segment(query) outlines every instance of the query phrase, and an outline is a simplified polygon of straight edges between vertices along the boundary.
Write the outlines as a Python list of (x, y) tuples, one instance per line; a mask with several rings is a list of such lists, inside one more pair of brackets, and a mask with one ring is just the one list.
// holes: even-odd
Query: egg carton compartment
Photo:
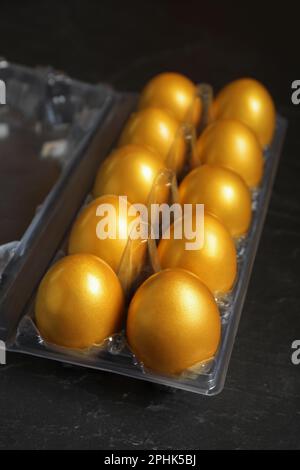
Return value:
[[(34, 294), (19, 325), (15, 338), (9, 349), (31, 355), (43, 357), (71, 364), (115, 373), (200, 394), (214, 395), (220, 392), (224, 385), (228, 366), (245, 298), (253, 264), (269, 202), (287, 126), (287, 121), (278, 114), (276, 124), (276, 130), (271, 146), (264, 151), (265, 163), (263, 178), (259, 189), (253, 192), (252, 203), (253, 216), (248, 235), (237, 242), (238, 269), (238, 277), (233, 289), (227, 296), (216, 299), (221, 314), (222, 326), (221, 341), (217, 353), (213, 359), (195, 368), (189, 369), (178, 377), (172, 377), (154, 373), (145, 369), (132, 353), (127, 345), (124, 331), (109, 338), (102, 345), (83, 352), (71, 350), (47, 344), (40, 336), (34, 322)], [(156, 249), (152, 242), (147, 241), (148, 245), (148, 260), (145, 264), (143, 273), (139, 274), (138, 285), (146, 277), (159, 269), (152, 251)], [(66, 255), (66, 243), (68, 235), (56, 256), (60, 257)], [(127, 284), (126, 291), (130, 292)], [(176, 190), (172, 197), (176, 197)]]

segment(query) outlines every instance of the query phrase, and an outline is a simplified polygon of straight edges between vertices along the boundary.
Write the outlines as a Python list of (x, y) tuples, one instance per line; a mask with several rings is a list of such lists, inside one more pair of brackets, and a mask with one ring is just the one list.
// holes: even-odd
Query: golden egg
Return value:
[[(203, 244), (192, 249), (188, 249), (189, 244), (195, 241), (195, 238), (191, 239), (184, 236), (179, 239), (174, 238), (174, 224), (172, 225), (169, 238), (161, 239), (158, 248), (158, 256), (162, 268), (182, 268), (192, 272), (199, 277), (202, 282), (207, 286), (214, 295), (221, 295), (230, 291), (236, 278), (237, 270), (236, 250), (234, 242), (230, 234), (223, 224), (213, 216), (209, 214), (205, 214), (203, 222)], [(195, 215), (192, 216), (193, 230), (200, 230), (200, 225), (197, 229)], [(183, 235), (184, 231), (181, 226)], [(178, 221), (182, 224), (182, 221)]]
[(124, 306), (124, 297), (120, 283), (116, 275), (107, 263), (93, 255), (85, 254), (77, 254), (62, 258), (51, 267), (44, 277), (39, 287), (35, 305), (35, 316), (38, 329), (45, 340), (58, 345), (70, 348), (87, 348), (95, 344), (99, 344), (112, 334), (118, 332), (121, 326)]
[(163, 73), (156, 76), (147, 83), (141, 94), (139, 102), (139, 108), (142, 109), (149, 107), (156, 107), (168, 110), (179, 122), (190, 122), (196, 125), (200, 122), (201, 110), (202, 107), (200, 98), (197, 95), (197, 89), (193, 82), (183, 75), (176, 73)]
[(244, 180), (236, 173), (226, 168), (214, 165), (209, 165), (205, 164), (195, 169), (186, 176), (180, 185), (179, 190), (179, 196), (181, 204), (204, 204), (206, 212), (216, 216), (227, 228), (233, 237), (238, 237), (246, 234), (250, 225), (252, 213), (251, 194)]
[(251, 128), (255, 132), (262, 147), (269, 145), (271, 143), (274, 133), (276, 121), (276, 112), (274, 103), (267, 89), (259, 82), (253, 79), (246, 78), (231, 82), (220, 91), (215, 100), (212, 107), (212, 115), (214, 119), (229, 118), (240, 120)]
[[(94, 197), (110, 194), (123, 196), (127, 196), (129, 202), (133, 204), (138, 203), (143, 204), (147, 204), (155, 179), (160, 172), (166, 169), (162, 161), (160, 156), (145, 147), (134, 145), (127, 145), (117, 149), (103, 162), (98, 171), (95, 182), (93, 192)], [(162, 191), (161, 197), (162, 201), (166, 196), (165, 191)]]
[(194, 155), (193, 166), (197, 166), (201, 163), (214, 164), (226, 167), (238, 173), (245, 181), (247, 185), (251, 188), (258, 186), (262, 178), (264, 161), (261, 146), (255, 134), (250, 128), (239, 121), (231, 119), (221, 119), (209, 125), (199, 138), (196, 144), (196, 148)]
[(178, 121), (171, 116), (167, 111), (157, 108), (146, 108), (132, 115), (122, 133), (120, 140), (120, 145), (134, 144), (146, 146), (161, 156), (166, 166), (179, 174), (182, 169), (184, 164), (186, 149), (185, 140), (183, 130)]
[(220, 317), (217, 305), (211, 293), (198, 277), (187, 271), (180, 269), (167, 269), (154, 274), (143, 283), (134, 295), (129, 307), (127, 322), (127, 337), (129, 345), (139, 361), (143, 363), (145, 367), (157, 372), (165, 374), (179, 374), (188, 368), (213, 357), (218, 347), (220, 339), (221, 325)]
[[(133, 225), (139, 218), (135, 211), (130, 213), (131, 204), (126, 200), (121, 199), (117, 196), (113, 195), (105, 195), (94, 200), (83, 209), (77, 218), (72, 228), (69, 240), (68, 251), (69, 254), (82, 253), (89, 253), (97, 256), (109, 264), (116, 273), (118, 272), (122, 258), (128, 242)], [(131, 269), (138, 271), (142, 264), (145, 253), (146, 244), (138, 239), (132, 241), (133, 256)]]

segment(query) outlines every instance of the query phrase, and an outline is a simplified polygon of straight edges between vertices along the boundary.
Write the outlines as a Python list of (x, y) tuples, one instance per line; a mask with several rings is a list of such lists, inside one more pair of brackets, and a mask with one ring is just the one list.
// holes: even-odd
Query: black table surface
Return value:
[(9, 354), (6, 366), (0, 366), (0, 448), (47, 449), (51, 448), (136, 449), (253, 449), (300, 448), (300, 366), (293, 365), (291, 359), (291, 343), (300, 337), (300, 201), (300, 108), (291, 104), (291, 82), (300, 77), (297, 61), (297, 13), (287, 5), (273, 6), (271, 12), (253, 4), (238, 7), (206, 2), (122, 2), (105, 0), (85, 2), (1, 2), (0, 29), (0, 54), (12, 61), (33, 66), (50, 64), (74, 77), (91, 82), (108, 82), (121, 90), (139, 90), (150, 77), (161, 71), (170, 70), (184, 73), (196, 82), (209, 82), (217, 89), (236, 77), (252, 76), (264, 82), (272, 94), (279, 112), (289, 119), (289, 129), (232, 356), (225, 388), (221, 394), (210, 398), (180, 391), (175, 391), (116, 375), (71, 367), (50, 361)]

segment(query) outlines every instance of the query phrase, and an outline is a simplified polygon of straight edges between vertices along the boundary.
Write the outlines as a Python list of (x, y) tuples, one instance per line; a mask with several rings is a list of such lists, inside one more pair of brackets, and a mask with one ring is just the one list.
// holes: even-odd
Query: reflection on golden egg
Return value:
[[(230, 291), (233, 286), (237, 272), (237, 267), (236, 250), (234, 242), (230, 234), (223, 224), (213, 216), (205, 213), (204, 220), (198, 222), (193, 213), (192, 224), (187, 225), (187, 220), (178, 220), (182, 227), (183, 236), (177, 239), (174, 237), (174, 224), (172, 225), (169, 238), (161, 239), (158, 248), (158, 253), (160, 264), (163, 269), (176, 267), (185, 269), (192, 272), (199, 277), (202, 282), (207, 286), (214, 295), (221, 295)], [(203, 238), (201, 245), (199, 236), (199, 249), (196, 245), (195, 241), (196, 237), (191, 238), (193, 231), (201, 231), (200, 223), (203, 223)], [(178, 230), (178, 222), (176, 221), (175, 226), (175, 230)], [(189, 227), (190, 233), (188, 237), (186, 232)]]
[(125, 127), (120, 138), (120, 145), (134, 144), (146, 146), (161, 156), (166, 166), (178, 173), (182, 170), (184, 163), (186, 148), (185, 140), (183, 130), (177, 120), (172, 117), (167, 111), (157, 108), (146, 108), (132, 115)]
[(238, 174), (226, 168), (214, 165), (209, 165), (205, 164), (195, 169), (186, 176), (180, 185), (179, 190), (179, 196), (181, 204), (204, 204), (206, 212), (211, 214), (220, 219), (227, 228), (233, 237), (238, 237), (246, 234), (250, 225), (252, 213), (251, 194), (246, 184)]
[(212, 115), (214, 119), (227, 118), (235, 119), (239, 120), (250, 127), (256, 134), (262, 147), (269, 145), (271, 143), (274, 133), (276, 121), (276, 111), (272, 98), (266, 88), (259, 82), (253, 79), (246, 78), (231, 82), (220, 91), (215, 100), (212, 107)]
[[(143, 204), (147, 204), (154, 182), (159, 173), (166, 169), (161, 159), (162, 158), (152, 151), (144, 147), (136, 145), (126, 145), (115, 150), (102, 164), (99, 168), (96, 178), (93, 191), (93, 196), (96, 197), (108, 194), (127, 196), (129, 202), (133, 204), (138, 203)], [(165, 188), (163, 188), (161, 195), (162, 202), (166, 196)]]
[(214, 164), (226, 167), (238, 173), (245, 181), (248, 186), (252, 188), (258, 186), (262, 178), (264, 161), (261, 146), (255, 134), (250, 128), (239, 121), (231, 119), (221, 119), (209, 125), (199, 138), (196, 144), (196, 150), (194, 154), (193, 166), (197, 166), (201, 163)]
[[(94, 254), (108, 263), (117, 274), (118, 272), (122, 258), (128, 242), (131, 230), (139, 218), (138, 214), (134, 211), (130, 213), (131, 204), (124, 199), (114, 195), (105, 195), (94, 200), (81, 211), (74, 224), (71, 231), (68, 248), (69, 254), (82, 253), (87, 253)], [(132, 260), (134, 271), (138, 271), (142, 265), (145, 254), (146, 244), (139, 240), (132, 240)]]
[(108, 337), (114, 333), (118, 332), (121, 327), (124, 305), (124, 297), (120, 283), (116, 275), (107, 263), (93, 255), (85, 254), (77, 254), (63, 258), (54, 264), (45, 275), (39, 287), (35, 305), (35, 316), (38, 329), (45, 340), (64, 347), (81, 349), (90, 347), (95, 344), (100, 344)]
[(129, 306), (127, 322), (127, 337), (129, 345), (136, 357), (143, 363), (145, 367), (157, 372), (165, 374), (179, 374), (188, 368), (213, 357), (219, 345), (221, 328), (220, 315), (215, 301), (211, 293), (198, 277), (187, 271), (180, 269), (167, 269), (154, 274), (144, 282), (136, 292)]
[(202, 107), (200, 98), (197, 95), (197, 89), (193, 82), (183, 75), (176, 73), (163, 73), (156, 76), (147, 83), (141, 94), (139, 102), (139, 108), (142, 109), (149, 107), (156, 107), (168, 110), (179, 122), (190, 122), (196, 125), (200, 122), (201, 110)]

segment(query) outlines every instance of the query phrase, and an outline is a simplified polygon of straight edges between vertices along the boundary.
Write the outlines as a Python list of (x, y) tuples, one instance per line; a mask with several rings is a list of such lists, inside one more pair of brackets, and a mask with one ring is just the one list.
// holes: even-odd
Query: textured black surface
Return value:
[(84, 3), (65, 2), (56, 8), (54, 2), (4, 2), (0, 17), (0, 53), (10, 60), (30, 65), (50, 64), (78, 78), (92, 82), (107, 81), (122, 89), (139, 90), (149, 77), (162, 70), (175, 70), (185, 73), (196, 81), (209, 81), (217, 88), (234, 78), (248, 74), (262, 80), (272, 92), (279, 111), (289, 119), (289, 129), (239, 329), (224, 391), (217, 397), (207, 398), (183, 392), (177, 392), (118, 376), (68, 367), (48, 361), (9, 354), (6, 367), (0, 367), (0, 448), (100, 448), (104, 449), (219, 448), (300, 448), (300, 367), (291, 364), (291, 342), (300, 338), (300, 208), (299, 199), (300, 109), (291, 104), (291, 82), (300, 77), (300, 70), (297, 61), (297, 12), (286, 4), (270, 16), (252, 3), (246, 10), (242, 4), (238, 12), (227, 4), (208, 6), (203, 2), (120, 2), (108, 1)]

